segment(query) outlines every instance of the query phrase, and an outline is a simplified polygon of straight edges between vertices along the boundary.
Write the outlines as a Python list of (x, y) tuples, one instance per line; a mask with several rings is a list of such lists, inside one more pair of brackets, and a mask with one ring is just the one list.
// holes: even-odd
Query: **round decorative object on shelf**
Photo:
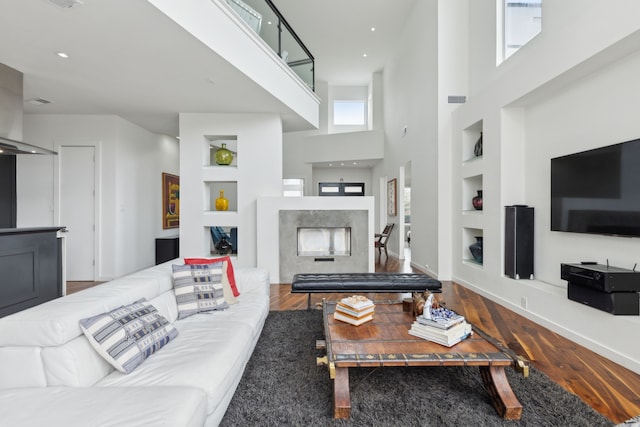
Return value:
[(226, 237), (222, 237), (220, 241), (217, 243), (215, 247), (218, 253), (218, 254), (223, 255), (228, 254), (232, 252), (232, 244), (227, 241)]
[(472, 244), (469, 246), (469, 250), (471, 253), (475, 262), (482, 264), (483, 262), (483, 236), (475, 236), (476, 242)]
[(477, 210), (483, 210), (483, 193), (482, 189), (477, 191), (477, 196), (472, 197), (472, 206)]
[(215, 153), (215, 158), (216, 164), (221, 165), (230, 165), (233, 160), (233, 154), (230, 150), (226, 148), (226, 143), (221, 143), (222, 147), (218, 149)]
[(474, 148), (474, 155), (477, 157), (482, 156), (483, 152), (483, 135), (481, 131), (478, 141), (475, 143)]
[(219, 193), (219, 197), (215, 199), (215, 209), (221, 211), (227, 211), (228, 209), (229, 203), (228, 199), (224, 197), (224, 190), (220, 190)]

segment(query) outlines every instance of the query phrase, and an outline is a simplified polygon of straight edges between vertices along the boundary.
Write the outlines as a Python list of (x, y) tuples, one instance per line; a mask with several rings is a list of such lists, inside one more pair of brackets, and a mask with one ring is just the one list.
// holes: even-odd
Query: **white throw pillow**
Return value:
[(118, 308), (106, 313), (80, 320), (80, 327), (96, 351), (106, 360), (118, 370), (127, 374), (131, 372), (145, 360), (177, 336), (178, 332), (171, 323), (158, 312), (154, 306), (144, 298), (132, 304)]
[(223, 310), (229, 307), (224, 297), (224, 288), (222, 283), (223, 275), (226, 277), (225, 265), (223, 261), (210, 264), (178, 265), (172, 265), (173, 270), (174, 288), (178, 310), (178, 319), (182, 319), (195, 314), (199, 313), (219, 310)]

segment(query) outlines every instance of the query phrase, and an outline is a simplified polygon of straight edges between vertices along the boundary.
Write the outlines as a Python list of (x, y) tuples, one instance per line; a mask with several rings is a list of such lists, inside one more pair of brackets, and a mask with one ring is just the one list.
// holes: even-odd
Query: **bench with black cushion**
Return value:
[(291, 287), (291, 293), (308, 293), (308, 309), (310, 305), (311, 293), (402, 293), (430, 291), (436, 293), (441, 292), (441, 282), (426, 275), (414, 273), (344, 273), (312, 274), (307, 273), (294, 275)]

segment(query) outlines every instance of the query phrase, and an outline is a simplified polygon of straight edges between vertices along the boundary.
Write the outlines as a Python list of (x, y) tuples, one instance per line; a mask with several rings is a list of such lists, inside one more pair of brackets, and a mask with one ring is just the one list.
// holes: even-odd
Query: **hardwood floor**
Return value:
[[(575, 394), (597, 411), (615, 423), (620, 423), (640, 414), (640, 375), (604, 358), (589, 350), (453, 282), (443, 282), (443, 293), (437, 297), (446, 303), (447, 307), (464, 314), (468, 320), (530, 361), (535, 368), (543, 372), (567, 390)], [(290, 294), (290, 284), (271, 284), (271, 310), (291, 310), (306, 309), (307, 301), (307, 294)], [(383, 254), (381, 262), (376, 255), (376, 272), (412, 272), (411, 267), (395, 258), (387, 259)], [(344, 295), (338, 294), (312, 294), (312, 306), (326, 299), (338, 299)], [(372, 300), (398, 300), (398, 294), (366, 294)]]
[[(567, 390), (577, 395), (597, 411), (615, 423), (620, 423), (640, 414), (640, 375), (604, 358), (589, 350), (453, 282), (443, 282), (443, 293), (439, 296), (439, 300), (446, 302), (447, 307), (464, 314), (468, 320), (530, 361), (534, 367), (543, 372)], [(307, 305), (307, 294), (290, 294), (290, 284), (271, 284), (270, 310), (304, 310)], [(381, 261), (376, 255), (376, 272), (413, 272), (407, 262), (401, 262), (396, 258), (383, 256)], [(72, 293), (99, 283), (97, 282), (68, 282), (68, 293)], [(338, 294), (312, 294), (312, 305), (325, 299), (338, 299), (344, 295)], [(373, 300), (396, 300), (400, 297), (396, 294), (366, 294)]]

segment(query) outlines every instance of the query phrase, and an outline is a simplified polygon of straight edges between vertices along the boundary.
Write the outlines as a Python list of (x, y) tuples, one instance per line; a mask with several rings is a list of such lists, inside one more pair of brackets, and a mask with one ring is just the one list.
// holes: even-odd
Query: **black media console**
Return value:
[(568, 299), (617, 315), (640, 315), (640, 300), (638, 292), (640, 292), (640, 271), (631, 270), (593, 263), (580, 263), (576, 264), (561, 264), (561, 279), (568, 281)]

